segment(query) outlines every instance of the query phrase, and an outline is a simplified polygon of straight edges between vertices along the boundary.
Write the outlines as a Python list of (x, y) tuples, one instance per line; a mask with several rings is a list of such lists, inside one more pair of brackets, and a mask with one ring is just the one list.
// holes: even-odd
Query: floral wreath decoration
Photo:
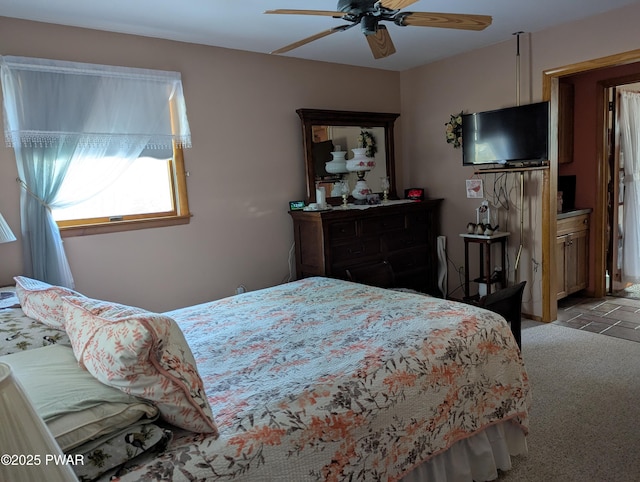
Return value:
[(358, 137), (358, 146), (362, 148), (366, 148), (366, 154), (365, 152), (366, 157), (374, 157), (377, 151), (376, 141), (374, 136), (368, 131), (361, 130), (361, 131)]
[(446, 137), (447, 143), (452, 144), (454, 148), (459, 148), (462, 144), (462, 117), (463, 113), (462, 111), (458, 114), (450, 115), (450, 119), (449, 122), (445, 123), (446, 129)]

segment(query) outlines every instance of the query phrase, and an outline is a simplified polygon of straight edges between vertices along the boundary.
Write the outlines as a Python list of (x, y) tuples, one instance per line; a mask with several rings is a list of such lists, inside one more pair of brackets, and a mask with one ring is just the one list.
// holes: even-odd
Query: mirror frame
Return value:
[[(394, 113), (381, 113), (309, 109), (298, 109), (296, 111), (302, 122), (304, 155), (307, 178), (307, 203), (316, 202), (316, 194), (315, 167), (312, 156), (313, 133), (312, 128), (317, 125), (340, 126), (355, 126), (363, 128), (384, 127), (385, 131), (385, 146), (386, 170), (390, 183), (388, 197), (394, 200), (397, 196), (396, 188), (394, 129), (394, 124), (399, 115)], [(327, 197), (327, 203), (334, 205), (340, 204), (342, 200), (337, 197)]]

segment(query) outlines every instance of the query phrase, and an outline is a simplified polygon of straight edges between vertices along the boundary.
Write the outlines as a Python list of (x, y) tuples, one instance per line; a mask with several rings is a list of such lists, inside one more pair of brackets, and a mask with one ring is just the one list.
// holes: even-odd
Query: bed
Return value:
[(11, 287), (0, 288), (0, 293), (6, 293), (6, 297), (0, 301), (0, 356), (59, 343), (64, 344), (71, 343), (65, 332), (37, 321), (25, 315), (19, 304), (19, 300), (15, 294), (15, 288)]
[[(492, 480), (511, 467), (511, 456), (525, 454), (530, 388), (520, 351), (505, 320), (497, 314), (473, 306), (422, 295), (367, 286), (347, 281), (314, 277), (161, 314), (161, 319), (173, 320), (183, 336), (202, 384), (191, 379), (192, 393), (212, 415), (214, 424), (202, 430), (178, 428), (170, 416), (147, 414), (143, 427), (152, 450), (136, 450), (127, 461), (110, 468), (79, 473), (80, 480), (143, 480), (340, 481)], [(78, 330), (86, 330), (87, 321), (69, 319), (69, 304), (88, 305), (79, 295), (64, 296), (66, 323), (56, 334), (55, 345), (70, 344), (82, 367), (92, 371), (78, 346)], [(15, 308), (0, 310), (3, 325), (13, 324), (12, 333), (20, 330), (15, 323), (38, 325)], [(92, 454), (91, 440), (66, 452)], [(131, 427), (121, 427), (118, 437), (131, 436)], [(51, 351), (37, 342), (23, 348)]]

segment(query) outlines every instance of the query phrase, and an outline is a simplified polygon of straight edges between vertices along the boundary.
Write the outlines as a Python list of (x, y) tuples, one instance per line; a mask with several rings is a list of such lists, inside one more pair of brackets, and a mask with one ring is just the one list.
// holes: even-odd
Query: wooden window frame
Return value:
[(186, 180), (187, 174), (184, 164), (183, 149), (174, 143), (173, 150), (173, 158), (169, 163), (171, 174), (171, 186), (174, 209), (168, 212), (119, 216), (117, 220), (105, 217), (76, 220), (57, 221), (62, 238), (89, 235), (128, 231), (186, 224), (190, 222), (191, 214), (189, 210)]

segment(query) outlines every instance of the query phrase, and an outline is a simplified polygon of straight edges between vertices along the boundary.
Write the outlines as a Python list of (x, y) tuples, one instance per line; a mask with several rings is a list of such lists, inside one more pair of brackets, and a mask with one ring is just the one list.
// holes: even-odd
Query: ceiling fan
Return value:
[(367, 40), (374, 58), (378, 59), (390, 56), (396, 51), (388, 31), (380, 22), (385, 21), (392, 22), (399, 26), (437, 27), (470, 30), (483, 30), (491, 24), (493, 17), (482, 15), (422, 12), (401, 12), (400, 10), (419, 0), (338, 0), (337, 11), (281, 9), (265, 11), (266, 14), (285, 14), (327, 16), (344, 19), (350, 23), (331, 28), (276, 50), (270, 53), (277, 54), (284, 53), (334, 33), (344, 31), (359, 24)]

